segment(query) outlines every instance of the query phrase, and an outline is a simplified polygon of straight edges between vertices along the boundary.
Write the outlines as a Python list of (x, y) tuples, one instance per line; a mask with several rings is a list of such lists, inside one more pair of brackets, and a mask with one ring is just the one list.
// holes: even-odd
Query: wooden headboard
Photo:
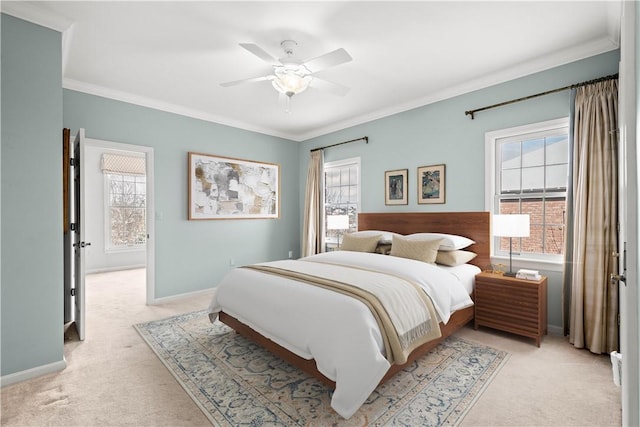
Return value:
[(358, 230), (377, 230), (394, 232), (405, 235), (423, 232), (445, 233), (463, 236), (474, 240), (476, 243), (466, 249), (476, 253), (477, 257), (469, 262), (483, 269), (490, 264), (490, 212), (416, 212), (414, 213), (359, 213), (358, 218)]

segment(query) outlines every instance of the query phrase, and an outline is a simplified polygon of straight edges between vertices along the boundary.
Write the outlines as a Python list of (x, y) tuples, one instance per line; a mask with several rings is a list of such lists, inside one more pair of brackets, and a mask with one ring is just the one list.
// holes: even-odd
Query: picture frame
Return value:
[(280, 164), (254, 161), (200, 153), (188, 152), (188, 220), (279, 218), (280, 214)]
[(446, 181), (445, 166), (444, 164), (440, 164), (436, 165), (418, 167), (417, 172), (418, 202), (420, 204), (445, 204)]
[(385, 205), (408, 205), (408, 169), (401, 169), (399, 170), (385, 171)]

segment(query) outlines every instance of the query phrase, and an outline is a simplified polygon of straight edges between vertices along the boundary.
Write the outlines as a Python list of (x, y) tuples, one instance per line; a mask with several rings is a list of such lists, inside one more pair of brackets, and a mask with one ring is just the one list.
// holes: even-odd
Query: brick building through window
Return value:
[[(525, 238), (514, 238), (512, 242), (514, 252), (525, 258), (558, 260), (564, 253), (565, 239), (566, 207), (569, 161), (568, 119), (563, 119), (487, 133), (487, 148), (491, 150), (491, 170), (495, 171), (488, 186), (492, 192), (491, 211), (495, 214), (528, 214), (530, 218), (530, 236)], [(499, 255), (509, 253), (509, 238), (496, 238), (494, 253)]]

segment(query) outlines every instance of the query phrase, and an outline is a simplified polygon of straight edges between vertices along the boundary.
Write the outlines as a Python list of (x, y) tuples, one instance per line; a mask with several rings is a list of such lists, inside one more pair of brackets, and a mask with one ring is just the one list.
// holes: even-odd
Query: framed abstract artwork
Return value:
[(385, 205), (408, 205), (408, 169), (400, 169), (402, 170), (386, 171), (385, 174)]
[(266, 218), (279, 218), (280, 210), (280, 168), (278, 164), (252, 161), (191, 152), (188, 155), (188, 181), (189, 185), (188, 194), (188, 220), (216, 219), (243, 219)]
[(418, 185), (418, 204), (441, 204), (445, 203), (445, 164), (439, 165), (418, 167), (417, 187)]

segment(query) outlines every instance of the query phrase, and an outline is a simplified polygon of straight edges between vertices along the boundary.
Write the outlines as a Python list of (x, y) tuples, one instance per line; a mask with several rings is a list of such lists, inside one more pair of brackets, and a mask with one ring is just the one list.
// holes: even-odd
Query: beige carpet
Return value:
[[(5, 387), (1, 390), (2, 406), (0, 425), (8, 426), (207, 426), (209, 421), (137, 333), (131, 325), (206, 308), (210, 297), (206, 295), (195, 296), (156, 306), (145, 306), (144, 270), (89, 275), (87, 279), (87, 339), (83, 342), (71, 340), (65, 343), (65, 354), (68, 366), (64, 371), (22, 383)], [(546, 336), (540, 349), (527, 339), (486, 329), (466, 328), (459, 332), (460, 337), (507, 351), (512, 355), (462, 422), (461, 426), (619, 426), (621, 422), (620, 389), (613, 384), (610, 362), (607, 356), (595, 356), (587, 351), (574, 349), (562, 336)]]

